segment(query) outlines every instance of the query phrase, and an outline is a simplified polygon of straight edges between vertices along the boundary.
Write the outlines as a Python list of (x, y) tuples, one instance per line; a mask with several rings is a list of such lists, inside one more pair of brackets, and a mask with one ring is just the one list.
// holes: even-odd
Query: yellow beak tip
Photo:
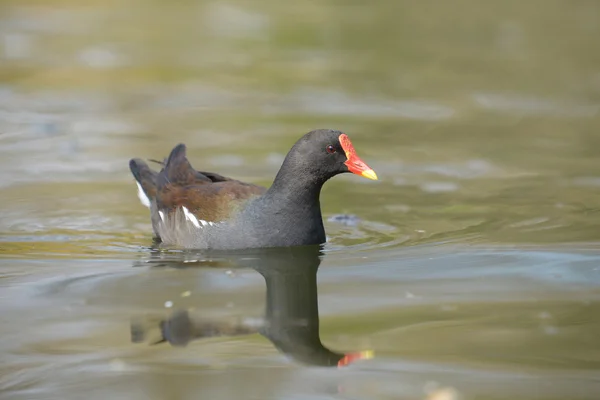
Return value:
[(370, 169), (362, 172), (361, 175), (362, 176), (369, 179), (374, 180), (378, 180), (378, 178), (374, 170)]

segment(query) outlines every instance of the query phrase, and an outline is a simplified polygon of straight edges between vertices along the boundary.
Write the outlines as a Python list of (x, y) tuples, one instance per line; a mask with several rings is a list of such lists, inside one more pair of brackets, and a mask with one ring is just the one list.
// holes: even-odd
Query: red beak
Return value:
[(358, 157), (354, 148), (349, 138), (346, 134), (340, 134), (339, 139), (340, 143), (346, 155), (347, 160), (344, 164), (347, 166), (349, 171), (353, 173), (364, 177), (369, 179), (376, 180), (378, 179), (376, 173), (363, 161)]

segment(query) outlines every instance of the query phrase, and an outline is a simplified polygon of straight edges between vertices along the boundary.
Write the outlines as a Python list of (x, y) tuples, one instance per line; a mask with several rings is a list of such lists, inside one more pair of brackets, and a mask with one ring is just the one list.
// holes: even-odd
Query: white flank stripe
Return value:
[(191, 213), (189, 211), (185, 206), (182, 206), (183, 211), (186, 218), (188, 220), (193, 223), (196, 228), (200, 228), (200, 223), (199, 223), (197, 218)]

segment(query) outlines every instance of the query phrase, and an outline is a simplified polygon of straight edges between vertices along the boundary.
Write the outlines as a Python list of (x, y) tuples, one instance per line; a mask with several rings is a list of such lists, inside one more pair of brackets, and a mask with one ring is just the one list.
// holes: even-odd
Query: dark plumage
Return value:
[(325, 237), (319, 199), (320, 191), (324, 183), (337, 174), (351, 172), (372, 179), (377, 179), (375, 173), (357, 155), (348, 137), (340, 131), (322, 129), (310, 132), (298, 140), (288, 153), (270, 189), (221, 176), (217, 173), (197, 171), (193, 168), (186, 157), (186, 145), (180, 144), (174, 147), (159, 173), (153, 172), (143, 160), (135, 159), (130, 160), (130, 168), (138, 184), (140, 199), (150, 208), (153, 228), (156, 237), (166, 244), (187, 248), (211, 248), (222, 249), (268, 247), (281, 247), (324, 243)]

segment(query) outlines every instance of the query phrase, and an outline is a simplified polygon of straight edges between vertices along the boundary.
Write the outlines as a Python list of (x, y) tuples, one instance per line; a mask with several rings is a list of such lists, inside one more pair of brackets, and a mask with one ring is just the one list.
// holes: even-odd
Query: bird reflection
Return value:
[[(176, 310), (169, 318), (159, 322), (161, 337), (156, 343), (167, 342), (174, 346), (184, 346), (195, 339), (219, 336), (232, 336), (259, 333), (271, 341), (278, 350), (299, 362), (317, 366), (334, 366), (342, 367), (358, 360), (372, 358), (372, 351), (365, 351), (345, 353), (333, 351), (325, 347), (320, 340), (317, 283), (317, 271), (321, 261), (322, 254), (318, 245), (291, 248), (254, 250), (250, 253), (244, 251), (243, 256), (228, 255), (226, 263), (242, 267), (252, 268), (262, 275), (266, 282), (266, 308), (264, 320), (257, 324), (246, 321), (220, 322), (192, 317), (187, 310)], [(140, 324), (132, 323), (132, 342), (143, 341), (144, 331)]]

